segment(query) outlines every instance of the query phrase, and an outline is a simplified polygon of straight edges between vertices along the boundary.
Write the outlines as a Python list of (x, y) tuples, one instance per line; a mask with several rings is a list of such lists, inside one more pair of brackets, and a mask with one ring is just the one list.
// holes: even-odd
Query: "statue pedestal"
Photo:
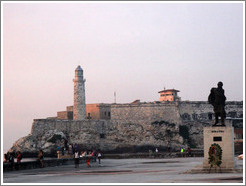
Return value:
[[(243, 169), (241, 166), (237, 166), (236, 164), (236, 160), (234, 156), (234, 127), (232, 127), (231, 121), (227, 120), (226, 119), (225, 124), (227, 126), (218, 126), (204, 127), (204, 157), (203, 164), (199, 165), (188, 171), (185, 172), (188, 173), (194, 174), (200, 173), (243, 173)], [(222, 162), (220, 166), (221, 167), (214, 167), (210, 168), (209, 159), (209, 149), (213, 143), (219, 144), (222, 150)]]
[(232, 127), (232, 125), (230, 121), (226, 120), (225, 125), (227, 126), (218, 126), (204, 127), (204, 155), (203, 168), (210, 168), (209, 159), (209, 149), (211, 145), (215, 143), (219, 145), (222, 149), (222, 162), (220, 166), (221, 169), (234, 169), (235, 167), (234, 147), (234, 127)]

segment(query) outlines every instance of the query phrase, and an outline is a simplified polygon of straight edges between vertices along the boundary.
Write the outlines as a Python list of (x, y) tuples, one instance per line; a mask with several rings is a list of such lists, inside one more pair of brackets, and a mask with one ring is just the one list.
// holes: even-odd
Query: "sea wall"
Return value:
[[(16, 161), (13, 165), (10, 163), (3, 163), (3, 170), (4, 172), (9, 171), (20, 170), (33, 169), (40, 168), (40, 163), (37, 161), (24, 161), (26, 162), (21, 162), (19, 166), (17, 162)], [(74, 159), (51, 159), (49, 160), (44, 160), (44, 167), (51, 167), (65, 165), (74, 164)], [(96, 158), (94, 155), (93, 157), (89, 157), (91, 163), (92, 162), (96, 162)], [(86, 163), (86, 159), (84, 158), (80, 158), (80, 162)]]

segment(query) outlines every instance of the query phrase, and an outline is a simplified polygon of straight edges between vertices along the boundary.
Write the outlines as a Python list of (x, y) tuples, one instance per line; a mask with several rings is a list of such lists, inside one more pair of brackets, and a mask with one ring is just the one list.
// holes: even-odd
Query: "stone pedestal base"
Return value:
[[(243, 167), (241, 164), (240, 166), (236, 165), (235, 161), (234, 152), (234, 129), (230, 121), (226, 120), (226, 123), (225, 121), (226, 126), (218, 126), (204, 127), (204, 157), (203, 164), (199, 165), (188, 171), (187, 171), (183, 173), (191, 174), (212, 173), (243, 173)], [(218, 144), (222, 149), (222, 164), (218, 167), (214, 167), (210, 168), (209, 159), (209, 150), (210, 146), (215, 143)]]
[(229, 121), (226, 121), (226, 126), (218, 126), (204, 127), (204, 155), (203, 168), (206, 169), (210, 168), (209, 159), (209, 149), (211, 145), (215, 143), (219, 145), (222, 149), (222, 163), (219, 168), (219, 167), (212, 168), (214, 169), (222, 169), (226, 170), (226, 169), (230, 170), (235, 168), (234, 151), (234, 129)]
[(204, 168), (203, 165), (198, 165), (200, 166), (197, 166), (192, 169), (185, 172), (183, 173), (188, 174), (194, 174), (209, 173), (243, 173), (243, 168), (241, 167), (237, 167), (237, 166), (234, 168), (210, 168), (212, 169), (208, 168)]

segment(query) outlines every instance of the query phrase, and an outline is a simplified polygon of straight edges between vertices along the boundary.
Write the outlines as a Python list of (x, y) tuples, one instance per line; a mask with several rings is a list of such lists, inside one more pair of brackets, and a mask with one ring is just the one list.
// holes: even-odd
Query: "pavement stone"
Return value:
[[(89, 183), (102, 184), (113, 183), (117, 184), (130, 183), (134, 184), (139, 183), (157, 184), (158, 183), (178, 183), (176, 184), (188, 183), (240, 183), (244, 184), (244, 176), (243, 172), (229, 173), (186, 173), (190, 170), (198, 166), (203, 164), (203, 157), (191, 157), (187, 158), (180, 158), (158, 159), (102, 159), (101, 165), (98, 162), (92, 163), (90, 168), (87, 167), (85, 163), (80, 164), (79, 168), (75, 168), (73, 164), (54, 167), (47, 167), (39, 169), (34, 169), (4, 172), (3, 177), (2, 184), (9, 183), (31, 183), (36, 184), (59, 183), (66, 184), (77, 183), (84, 184)], [(236, 164), (243, 169), (243, 164), (244, 160), (240, 160), (236, 159)]]

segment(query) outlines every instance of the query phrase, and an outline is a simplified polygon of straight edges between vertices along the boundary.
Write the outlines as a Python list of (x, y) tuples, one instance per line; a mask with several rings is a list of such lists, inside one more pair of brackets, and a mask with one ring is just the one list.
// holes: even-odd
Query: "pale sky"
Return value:
[(201, 101), (206, 101), (211, 88), (216, 87), (219, 80), (223, 82), (226, 96), (228, 101), (242, 101), (244, 88), (243, 41), (243, 3), (167, 3), (163, 2), (155, 3), (127, 3), (123, 2), (113, 3), (83, 3), (79, 2), (73, 3), (2, 3), (2, 51), (3, 57), (1, 61), (3, 77), (2, 82), (3, 124), (3, 145), (5, 150), (11, 147), (16, 140), (30, 133), (33, 119), (45, 118), (56, 115), (57, 111), (63, 111), (68, 106), (73, 105), (73, 81), (75, 68), (79, 65), (83, 68), (86, 81), (86, 103), (114, 103), (114, 90), (117, 96), (117, 103), (128, 103), (140, 98), (141, 102), (157, 101), (159, 97), (158, 91), (173, 88), (180, 90), (179, 95), (182, 100)]

